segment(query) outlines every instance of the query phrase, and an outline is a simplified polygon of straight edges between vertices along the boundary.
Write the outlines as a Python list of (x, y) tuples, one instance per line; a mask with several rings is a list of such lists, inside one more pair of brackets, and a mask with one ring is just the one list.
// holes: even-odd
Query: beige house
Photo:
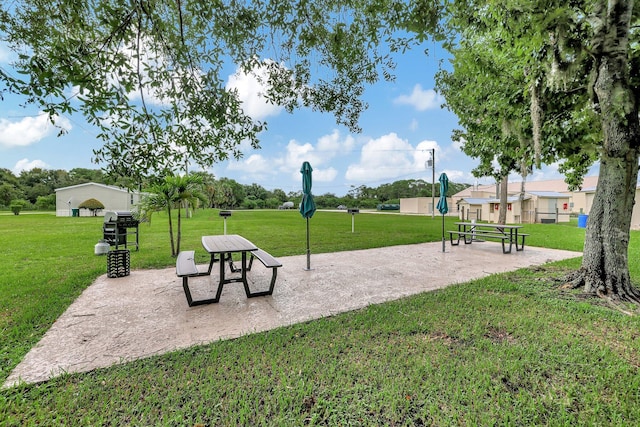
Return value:
[[(587, 202), (589, 191), (594, 192), (598, 180), (598, 176), (589, 176), (584, 178), (581, 190), (577, 190), (573, 192), (569, 191), (568, 186), (563, 179), (540, 181), (525, 181), (524, 190), (525, 194), (532, 194), (541, 192), (562, 193), (569, 196), (568, 213), (573, 214), (588, 213)], [(489, 185), (472, 186), (452, 196), (453, 202), (457, 203), (464, 198), (489, 198), (498, 199), (499, 195), (495, 184)], [(522, 182), (508, 182), (508, 197), (520, 195)], [(547, 211), (548, 207), (544, 209), (540, 207), (541, 212)], [(533, 209), (525, 207), (524, 211)], [(561, 205), (561, 211), (565, 211)]]
[[(524, 188), (524, 199), (520, 201), (521, 182), (508, 182), (508, 192), (507, 223), (569, 222), (571, 215), (589, 214), (595, 194), (598, 176), (589, 176), (584, 178), (581, 190), (569, 191), (568, 186), (562, 179), (542, 181), (526, 181)], [(495, 185), (489, 185), (471, 186), (460, 192), (448, 198), (449, 213), (458, 214), (459, 219), (497, 222), (499, 207), (499, 196)], [(431, 214), (431, 198), (409, 198), (400, 200), (400, 212), (407, 213)], [(636, 189), (635, 203), (631, 220), (631, 230), (640, 230), (640, 185)]]
[[(547, 223), (570, 222), (570, 194), (544, 191), (533, 191), (525, 193), (522, 201), (519, 195), (507, 197), (507, 223)], [(459, 200), (458, 204), (460, 220), (479, 220), (497, 223), (499, 215), (500, 201), (497, 197), (489, 198), (470, 197)]]
[[(521, 182), (508, 182), (508, 193), (509, 207), (507, 213), (507, 223), (563, 222), (569, 222), (571, 214), (588, 213), (597, 182), (598, 176), (584, 177), (582, 190), (571, 192), (564, 180), (526, 181), (524, 187), (524, 198), (520, 202)], [(499, 206), (499, 198), (497, 186), (493, 185), (472, 186), (452, 196), (453, 202), (459, 206), (459, 218), (484, 220), (493, 222), (497, 221)]]
[(131, 191), (123, 188), (90, 182), (73, 186), (56, 189), (56, 216), (89, 216), (93, 214), (85, 209), (79, 209), (79, 205), (86, 200), (93, 198), (99, 201), (105, 206), (104, 210), (98, 212), (98, 215), (103, 215), (107, 211), (131, 211), (140, 202), (141, 194), (136, 191)]
[[(410, 214), (418, 214), (431, 215), (433, 213), (440, 215), (437, 209), (437, 206), (439, 198), (432, 199), (431, 197), (419, 197), (415, 198), (400, 198), (400, 212)], [(447, 200), (449, 210), (449, 214), (457, 212), (457, 206), (453, 204), (453, 200), (450, 196)]]
[[(630, 228), (632, 230), (640, 230), (640, 186), (636, 187), (635, 202), (632, 213)], [(588, 214), (590, 210), (593, 203), (596, 188), (594, 187), (585, 189), (581, 192), (575, 194), (580, 194), (584, 199), (584, 207), (585, 205), (584, 213)]]

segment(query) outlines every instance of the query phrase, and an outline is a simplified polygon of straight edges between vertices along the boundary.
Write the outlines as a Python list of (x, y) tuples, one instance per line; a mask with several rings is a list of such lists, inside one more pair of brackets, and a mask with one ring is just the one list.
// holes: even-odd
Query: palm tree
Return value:
[[(185, 176), (166, 176), (162, 182), (151, 187), (148, 191), (149, 195), (142, 200), (140, 206), (140, 214), (142, 218), (150, 221), (153, 212), (162, 211), (166, 211), (168, 215), (170, 240), (171, 244), (171, 254), (175, 257), (180, 251), (181, 229), (182, 208), (188, 209), (188, 203), (196, 207), (199, 201), (207, 203), (207, 196), (201, 191), (202, 179), (199, 175), (187, 175)], [(174, 240), (174, 235), (172, 213), (173, 208), (178, 210), (177, 238)]]
[(203, 181), (201, 175), (186, 175), (184, 176), (176, 176), (166, 177), (165, 181), (173, 188), (173, 201), (178, 210), (178, 225), (176, 245), (176, 249), (173, 255), (176, 256), (180, 252), (181, 230), (181, 214), (182, 208), (184, 208), (186, 217), (188, 214), (189, 205), (196, 207), (198, 202), (207, 203), (208, 198), (202, 190)]

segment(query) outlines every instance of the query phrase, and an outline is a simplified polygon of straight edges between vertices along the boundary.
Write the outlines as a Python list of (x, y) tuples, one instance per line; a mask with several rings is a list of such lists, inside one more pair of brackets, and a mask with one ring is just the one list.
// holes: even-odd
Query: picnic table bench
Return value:
[[(503, 253), (511, 253), (514, 244), (517, 252), (524, 250), (525, 238), (528, 234), (518, 232), (523, 227), (519, 225), (509, 225), (481, 223), (455, 222), (459, 230), (452, 230), (448, 231), (450, 238), (451, 246), (459, 245), (461, 237), (466, 245), (475, 242), (480, 242), (484, 239), (499, 240), (502, 245)], [(454, 236), (458, 236), (457, 237), (454, 244)], [(508, 242), (508, 250), (506, 245)]]
[[(211, 256), (207, 271), (200, 271), (197, 267), (195, 260), (195, 251), (181, 251), (178, 255), (176, 262), (176, 274), (183, 279), (183, 288), (189, 306), (193, 306), (218, 302), (224, 285), (233, 282), (239, 282), (243, 284), (247, 298), (270, 295), (273, 293), (277, 275), (277, 269), (283, 266), (278, 260), (243, 237), (236, 235), (222, 235), (218, 236), (202, 236), (202, 242), (203, 246)], [(193, 300), (188, 283), (189, 277), (210, 276), (215, 262), (220, 263), (218, 284), (215, 297), (201, 300)], [(250, 291), (247, 275), (253, 264), (253, 259), (258, 259), (265, 267), (272, 270), (272, 276), (267, 290), (254, 292)], [(241, 253), (241, 267), (235, 267), (232, 257), (232, 253)], [(240, 277), (226, 277), (225, 263), (229, 263), (231, 273), (240, 273)]]

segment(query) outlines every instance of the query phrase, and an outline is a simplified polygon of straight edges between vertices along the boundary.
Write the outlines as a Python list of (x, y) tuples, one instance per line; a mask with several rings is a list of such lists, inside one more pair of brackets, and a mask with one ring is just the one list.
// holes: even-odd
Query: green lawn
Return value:
[[(579, 266), (579, 258), (542, 267), (507, 273), (324, 319), (190, 349), (85, 374), (64, 375), (42, 384), (22, 386), (0, 391), (0, 424), (5, 425), (529, 425), (636, 425), (640, 423), (640, 321), (573, 292), (557, 289), (566, 270)], [(106, 258), (93, 255), (93, 249), (102, 233), (102, 218), (57, 218), (51, 215), (0, 216), (3, 261), (0, 265), (0, 374), (2, 381), (73, 300), (106, 269)], [(355, 233), (351, 233), (351, 216), (342, 212), (317, 212), (311, 222), (312, 253), (319, 253), (441, 240), (441, 219), (421, 216), (358, 214), (355, 218)], [(227, 232), (243, 235), (276, 256), (305, 254), (305, 222), (297, 211), (236, 211), (227, 221)], [(170, 255), (166, 217), (159, 215), (140, 227), (140, 251), (131, 253), (132, 268), (158, 268), (175, 264)], [(585, 233), (574, 221), (568, 224), (525, 224), (528, 245), (581, 251)], [(201, 210), (184, 222), (183, 248), (196, 250), (204, 263), (207, 259), (199, 241), (202, 234), (222, 233), (223, 223), (216, 210)], [(631, 273), (635, 282), (640, 282), (640, 233), (632, 231), (630, 247)]]

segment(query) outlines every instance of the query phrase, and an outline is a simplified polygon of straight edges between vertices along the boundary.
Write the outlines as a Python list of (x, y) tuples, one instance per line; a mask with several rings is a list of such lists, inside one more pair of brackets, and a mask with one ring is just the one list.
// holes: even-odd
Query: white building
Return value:
[(93, 214), (85, 209), (79, 209), (79, 205), (83, 202), (89, 199), (95, 199), (101, 202), (105, 207), (103, 211), (98, 211), (98, 215), (104, 215), (104, 211), (131, 211), (140, 201), (141, 197), (141, 193), (123, 188), (90, 182), (73, 186), (56, 189), (56, 216), (89, 216)]

